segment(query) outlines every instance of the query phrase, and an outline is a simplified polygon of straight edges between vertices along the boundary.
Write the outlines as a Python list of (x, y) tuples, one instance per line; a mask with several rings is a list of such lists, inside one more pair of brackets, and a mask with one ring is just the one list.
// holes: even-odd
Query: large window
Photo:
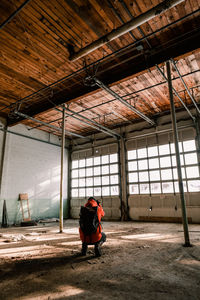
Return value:
[[(175, 148), (174, 143), (169, 143), (164, 145), (149, 147), (128, 151), (127, 155), (129, 191), (130, 194), (146, 194), (175, 193), (179, 192), (178, 179), (176, 164)], [(197, 156), (197, 151), (195, 143), (195, 140), (187, 140), (189, 141), (179, 142), (179, 146), (181, 162), (181, 166), (184, 189), (185, 192), (200, 192), (200, 183), (199, 166)]]
[(116, 152), (115, 154), (105, 155), (93, 157), (77, 160), (72, 160), (71, 180), (72, 192), (72, 197), (88, 197), (92, 196), (96, 197), (107, 196), (112, 196), (119, 195), (119, 175), (118, 156)]

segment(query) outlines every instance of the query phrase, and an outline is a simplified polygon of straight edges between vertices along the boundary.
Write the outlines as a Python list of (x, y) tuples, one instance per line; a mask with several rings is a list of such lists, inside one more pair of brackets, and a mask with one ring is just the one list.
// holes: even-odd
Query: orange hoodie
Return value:
[[(80, 227), (79, 229), (80, 237), (81, 241), (86, 243), (88, 244), (92, 244), (97, 242), (101, 239), (102, 235), (101, 232), (102, 230), (101, 223), (97, 229), (96, 233), (93, 233), (89, 236), (84, 235)], [(85, 204), (85, 207), (89, 206), (94, 207), (98, 206), (97, 214), (99, 221), (100, 223), (101, 221), (101, 219), (105, 214), (101, 205), (101, 204), (98, 205), (96, 201), (92, 199)]]

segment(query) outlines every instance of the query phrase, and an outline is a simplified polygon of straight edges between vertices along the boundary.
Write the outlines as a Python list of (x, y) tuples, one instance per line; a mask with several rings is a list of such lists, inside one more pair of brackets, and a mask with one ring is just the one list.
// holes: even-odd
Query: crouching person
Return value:
[(80, 229), (79, 227), (80, 238), (82, 242), (82, 249), (81, 254), (86, 256), (88, 245), (94, 245), (95, 256), (99, 257), (100, 255), (101, 257), (101, 246), (106, 240), (106, 236), (104, 232), (102, 232), (101, 219), (105, 214), (101, 205), (98, 200), (97, 201), (94, 197), (90, 197), (85, 205), (81, 207), (80, 214), (80, 221), (79, 219)]

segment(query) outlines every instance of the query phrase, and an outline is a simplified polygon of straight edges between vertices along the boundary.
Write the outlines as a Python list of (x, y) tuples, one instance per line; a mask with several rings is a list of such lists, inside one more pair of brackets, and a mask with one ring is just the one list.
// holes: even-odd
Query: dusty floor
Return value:
[(59, 223), (42, 224), (31, 227), (16, 227), (5, 229), (0, 229), (0, 299), (4, 300), (9, 299), (115, 299), (171, 299), (189, 299), (193, 300), (200, 299), (200, 225), (189, 225), (190, 237), (193, 247), (188, 248), (181, 246), (184, 240), (182, 224), (141, 223), (131, 222), (103, 222), (104, 231), (107, 235), (107, 241), (102, 248), (103, 256), (95, 259), (92, 246), (85, 258), (77, 255), (80, 251), (81, 245), (78, 236), (78, 220), (67, 220), (64, 224), (64, 233), (59, 234)]

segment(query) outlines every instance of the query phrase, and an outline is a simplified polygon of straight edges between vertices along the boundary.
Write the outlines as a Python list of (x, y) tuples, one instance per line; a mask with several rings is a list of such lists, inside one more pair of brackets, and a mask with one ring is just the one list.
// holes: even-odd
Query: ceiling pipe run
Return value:
[(186, 84), (183, 78), (182, 77), (182, 76), (174, 60), (172, 58), (171, 61), (173, 64), (174, 68), (175, 68), (177, 73), (183, 84), (187, 92), (195, 107), (198, 113), (199, 115), (200, 113), (200, 111), (198, 106), (195, 100)]
[[(122, 137), (116, 132), (98, 123), (93, 120), (86, 117), (82, 115), (81, 114), (71, 110), (72, 109), (67, 108), (67, 109), (70, 113), (74, 114), (74, 115), (71, 115), (67, 113), (64, 113), (68, 116), (76, 119), (88, 125), (93, 128), (105, 133), (117, 139)], [(79, 119), (81, 118), (84, 119), (84, 120)], [(79, 118), (75, 117), (78, 116)], [(91, 122), (92, 124), (88, 123)], [(85, 119), (87, 121), (84, 121)], [(73, 116), (75, 115), (76, 115), (77, 116)]]
[[(16, 111), (14, 111), (14, 114), (26, 119), (28, 119), (34, 122), (42, 124), (42, 125), (53, 129), (54, 130), (61, 132), (62, 132), (62, 129), (53, 125), (46, 123), (40, 120), (34, 118), (23, 113)], [(66, 131), (65, 131), (66, 133), (79, 138), (85, 138), (89, 139), (88, 138), (72, 132)]]
[(14, 12), (0, 25), (0, 29), (1, 29), (7, 24), (21, 11), (31, 0), (27, 0)]
[(90, 53), (106, 44), (111, 41), (129, 32), (148, 21), (167, 10), (183, 2), (185, 0), (166, 0), (144, 13), (135, 18), (123, 25), (112, 31), (106, 35), (97, 40), (75, 53), (70, 55), (69, 59), (70, 61), (74, 61)]
[(95, 77), (91, 78), (94, 80), (95, 84), (108, 93), (114, 97), (126, 106), (136, 114), (146, 121), (150, 124), (154, 126), (155, 124), (155, 122), (149, 118), (126, 101), (124, 99), (111, 89), (98, 79)]

